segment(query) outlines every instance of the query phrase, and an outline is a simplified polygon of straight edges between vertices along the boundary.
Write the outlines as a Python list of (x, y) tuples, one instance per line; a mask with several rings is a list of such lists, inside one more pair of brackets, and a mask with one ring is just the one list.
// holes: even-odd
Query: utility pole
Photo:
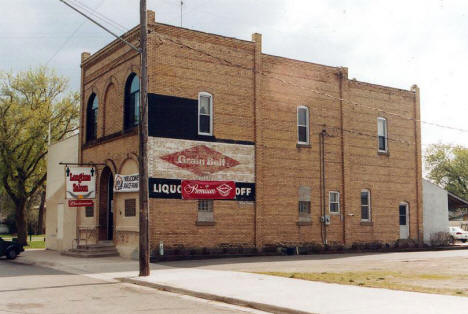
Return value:
[(140, 49), (141, 53), (140, 86), (140, 113), (139, 136), (139, 206), (140, 210), (139, 217), (139, 276), (149, 276), (150, 272), (149, 265), (149, 229), (148, 198), (148, 184), (147, 169), (148, 165), (147, 156), (148, 123), (147, 88), (148, 81), (147, 72), (147, 19), (146, 0), (140, 0)]
[(149, 267), (149, 224), (148, 201), (148, 183), (147, 169), (148, 165), (147, 156), (148, 121), (147, 90), (148, 83), (147, 70), (147, 19), (146, 0), (140, 0), (140, 48), (136, 47), (128, 41), (117, 35), (89, 16), (64, 0), (58, 0), (60, 1), (92, 22), (109, 33), (117, 39), (140, 54), (140, 61), (141, 65), (140, 72), (140, 119), (138, 137), (139, 135), (139, 156), (138, 160), (139, 166), (139, 226), (140, 230), (139, 237), (139, 271), (140, 276), (149, 276), (150, 272)]

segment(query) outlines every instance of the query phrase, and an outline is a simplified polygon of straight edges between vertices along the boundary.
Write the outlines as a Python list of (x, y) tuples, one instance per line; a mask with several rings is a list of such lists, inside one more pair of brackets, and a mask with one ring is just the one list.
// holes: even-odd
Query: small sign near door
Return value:
[(71, 207), (86, 207), (95, 205), (93, 200), (85, 199), (79, 199), (75, 200), (68, 200), (68, 206)]
[(115, 192), (138, 192), (139, 190), (139, 174), (124, 175), (120, 174), (116, 174), (115, 176), (113, 190)]

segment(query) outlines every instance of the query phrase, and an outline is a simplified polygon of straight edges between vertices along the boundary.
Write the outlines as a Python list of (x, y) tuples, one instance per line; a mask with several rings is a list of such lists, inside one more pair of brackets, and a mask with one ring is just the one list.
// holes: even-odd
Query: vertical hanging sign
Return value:
[(68, 201), (70, 207), (89, 206), (93, 206), (93, 201), (91, 200), (95, 198), (96, 182), (96, 171), (95, 167), (74, 167), (66, 166), (65, 170), (66, 190), (66, 199), (70, 201)]

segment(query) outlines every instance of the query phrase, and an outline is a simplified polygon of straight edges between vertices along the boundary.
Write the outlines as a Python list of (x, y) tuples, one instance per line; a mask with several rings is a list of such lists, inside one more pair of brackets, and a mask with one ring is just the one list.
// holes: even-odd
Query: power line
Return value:
[[(84, 24), (87, 21), (85, 20), (83, 21), (82, 21), (80, 25), (73, 31), (56, 51), (47, 61), (46, 64), (47, 67), (49, 64), (58, 54), (68, 43), (81, 28)], [(96, 9), (100, 7), (104, 2), (106, 0), (102, 0), (97, 6)]]
[[(424, 124), (433, 126), (457, 131), (461, 132), (468, 133), (468, 130), (450, 126), (444, 125), (437, 123), (431, 122), (404, 116), (398, 113), (391, 112), (383, 109), (366, 105), (356, 102), (342, 98), (334, 96), (324, 92), (321, 92), (312, 88), (302, 86), (292, 83), (280, 78), (272, 76), (268, 76), (268, 78), (277, 80), (284, 84), (303, 89), (314, 93), (321, 96), (340, 101), (353, 105), (360, 106), (368, 109), (386, 113), (390, 116), (392, 116), (411, 121), (420, 122)], [(195, 48), (185, 44), (181, 42), (165, 36), (164, 37), (159, 34), (156, 35), (160, 38), (159, 39), (173, 43), (181, 47), (195, 51), (203, 54), (217, 60), (222, 64), (231, 66), (239, 68), (244, 70), (253, 71), (253, 69), (249, 67), (234, 63), (224, 58), (216, 56), (200, 49)], [(263, 71), (258, 74), (266, 76), (266, 73), (275, 74), (270, 71)]]
[(97, 7), (96, 9), (91, 8), (77, 0), (70, 0), (74, 5), (80, 7), (81, 10), (86, 11), (85, 13), (91, 15), (105, 23), (118, 29), (124, 33), (128, 31), (128, 28), (111, 19), (100, 13), (96, 11)]

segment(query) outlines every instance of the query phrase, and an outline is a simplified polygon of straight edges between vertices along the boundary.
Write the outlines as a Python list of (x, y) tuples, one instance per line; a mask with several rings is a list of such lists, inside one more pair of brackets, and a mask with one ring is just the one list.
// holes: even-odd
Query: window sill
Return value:
[(378, 151), (377, 154), (380, 155), (386, 156), (390, 156), (390, 153), (387, 151)]
[(371, 221), (361, 221), (360, 224), (362, 226), (373, 226), (373, 222)]
[(311, 144), (300, 143), (296, 143), (296, 147), (299, 148), (311, 148)]
[(196, 221), (196, 226), (214, 226), (215, 224), (215, 222), (213, 221)]
[(340, 214), (340, 212), (329, 212), (329, 214), (335, 216), (339, 216)]
[(312, 222), (310, 221), (297, 221), (296, 224), (298, 226), (311, 226), (312, 224)]

